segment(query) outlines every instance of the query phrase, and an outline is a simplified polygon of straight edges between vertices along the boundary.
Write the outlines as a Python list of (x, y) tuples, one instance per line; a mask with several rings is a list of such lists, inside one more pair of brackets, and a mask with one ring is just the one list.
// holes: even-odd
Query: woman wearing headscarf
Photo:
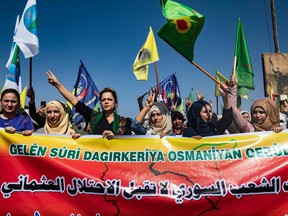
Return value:
[[(154, 102), (155, 98), (155, 89), (150, 90), (150, 94), (145, 103), (145, 107), (143, 107), (143, 108), (133, 121), (131, 125), (131, 128), (133, 132), (137, 135), (160, 135), (160, 137), (167, 136), (165, 135), (170, 135), (172, 132), (172, 124), (171, 117), (167, 108), (164, 103), (160, 102)], [(145, 128), (143, 125), (145, 116), (147, 116), (148, 122), (148, 123)]]
[(221, 84), (221, 88), (219, 84), (218, 89), (222, 96), (224, 107), (222, 117), (219, 121), (217, 115), (213, 115), (212, 108), (211, 104), (203, 100), (199, 100), (193, 103), (190, 107), (188, 111), (187, 117), (188, 121), (187, 126), (184, 130), (183, 137), (191, 137), (196, 139), (200, 139), (203, 137), (211, 136), (215, 135), (224, 134), (224, 133), (233, 120), (232, 109), (228, 93), (228, 88), (225, 84)]
[(40, 132), (50, 134), (68, 134), (73, 136), (71, 137), (75, 139), (80, 137), (80, 134), (76, 133), (74, 130), (69, 118), (68, 108), (66, 104), (61, 101), (56, 100), (52, 100), (46, 105), (45, 112), (46, 119), (44, 127), (37, 130), (37, 132)]
[(234, 122), (236, 127), (240, 133), (254, 132), (263, 131), (273, 131), (277, 133), (283, 130), (280, 125), (280, 119), (279, 115), (280, 111), (276, 103), (272, 99), (267, 98), (260, 99), (252, 103), (250, 110), (251, 117), (251, 121), (249, 122), (245, 119), (237, 108), (236, 103), (237, 105), (237, 80), (235, 76), (232, 76), (231, 79), (235, 84), (232, 93), (231, 98), (232, 103), (233, 113)]
[(251, 116), (249, 111), (242, 111), (240, 112), (245, 119), (249, 122), (251, 121)]
[(36, 131), (39, 132), (55, 134), (71, 134), (75, 132), (72, 128), (72, 125), (69, 120), (69, 116), (67, 106), (63, 102), (56, 100), (52, 100), (46, 105), (45, 112), (46, 120), (43, 128), (42, 128)]

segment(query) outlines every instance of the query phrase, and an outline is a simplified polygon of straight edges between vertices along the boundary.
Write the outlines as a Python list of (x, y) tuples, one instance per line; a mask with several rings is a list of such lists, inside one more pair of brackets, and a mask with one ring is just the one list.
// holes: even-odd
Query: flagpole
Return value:
[(156, 62), (154, 62), (154, 66), (156, 77), (156, 81), (158, 90), (158, 94), (161, 95), (160, 91), (160, 87), (158, 74), (158, 70)]
[(140, 112), (143, 108), (143, 103), (142, 103), (144, 96), (148, 94), (148, 92), (145, 93), (141, 96), (138, 97), (137, 100)]
[(218, 103), (218, 96), (216, 96), (216, 110), (217, 116), (219, 114)]
[[(233, 69), (232, 75), (236, 76), (236, 67), (237, 61), (237, 57), (235, 54), (234, 58)], [(239, 104), (242, 104), (242, 99), (243, 98), (239, 97)], [(241, 106), (240, 106), (238, 107), (236, 107), (240, 110), (241, 110)], [(236, 105), (238, 106), (238, 104)]]
[(234, 56), (233, 70), (232, 75), (234, 75), (235, 77), (236, 73), (236, 66), (237, 60), (237, 56)]
[(215, 82), (220, 85), (221, 83), (221, 82), (217, 80), (212, 76), (205, 70), (198, 65), (198, 64), (193, 61), (192, 60), (192, 64), (200, 70)]
[(32, 84), (32, 57), (28, 58), (30, 59), (29, 63), (30, 61), (29, 68), (29, 87), (31, 90)]
[(278, 38), (277, 27), (276, 20), (275, 9), (274, 0), (270, 0), (271, 13), (272, 19), (273, 35), (274, 41), (274, 45), (275, 53), (279, 53), (279, 47)]

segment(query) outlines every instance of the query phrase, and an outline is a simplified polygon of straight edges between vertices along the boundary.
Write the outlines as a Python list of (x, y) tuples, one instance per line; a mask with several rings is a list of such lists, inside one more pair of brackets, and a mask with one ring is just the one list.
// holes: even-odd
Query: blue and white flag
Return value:
[[(11, 48), (10, 55), (6, 65), (7, 70), (8, 68), (8, 72), (6, 75), (6, 80), (3, 89), (11, 88), (16, 89), (20, 94), (22, 91), (22, 86), (20, 70), (20, 54), (18, 45), (14, 42), (13, 41)], [(19, 16), (17, 16), (14, 32), (14, 36), (17, 31), (17, 29), (19, 25)]]
[[(81, 60), (81, 62), (79, 69), (78, 76), (76, 82), (74, 86), (74, 95), (76, 96), (78, 100), (82, 102), (87, 106), (92, 109), (96, 109), (100, 108), (99, 103), (100, 103), (99, 98), (99, 93), (98, 89), (92, 79)], [(72, 111), (72, 116), (74, 124), (77, 125), (81, 124), (85, 122), (84, 118), (80, 114), (75, 112), (75, 108), (73, 108)], [(81, 127), (83, 128), (82, 124)]]
[(14, 42), (16, 42), (23, 53), (24, 57), (27, 58), (32, 57), (38, 54), (39, 52), (38, 28), (38, 22), (36, 4), (36, 0), (28, 0), (26, 6), (22, 15), (18, 29), (14, 37)]

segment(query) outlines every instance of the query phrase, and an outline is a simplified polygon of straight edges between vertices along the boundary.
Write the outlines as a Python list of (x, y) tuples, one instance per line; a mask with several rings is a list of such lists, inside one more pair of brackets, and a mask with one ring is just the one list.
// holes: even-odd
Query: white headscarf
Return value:
[[(147, 134), (158, 135), (164, 133), (168, 135), (172, 133), (172, 122), (171, 117), (169, 113), (167, 108), (164, 103), (159, 102), (155, 102), (148, 112), (149, 122)], [(155, 110), (161, 113), (161, 114), (163, 118), (161, 123), (159, 127), (158, 125), (157, 127), (152, 123), (151, 119), (151, 115), (154, 110), (155, 112)]]
[(248, 114), (249, 118), (249, 123), (251, 120), (251, 115), (249, 111), (241, 111), (242, 116), (244, 114)]

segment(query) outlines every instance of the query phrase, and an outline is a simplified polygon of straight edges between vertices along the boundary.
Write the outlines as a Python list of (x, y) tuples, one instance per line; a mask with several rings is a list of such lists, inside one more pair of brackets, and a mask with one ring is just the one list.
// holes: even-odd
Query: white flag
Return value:
[[(13, 41), (12, 45), (9, 58), (7, 63), (6, 66), (7, 70), (8, 68), (8, 73), (6, 74), (6, 78), (5, 83), (3, 88), (5, 89), (10, 88), (16, 89), (20, 94), (22, 90), (22, 85), (20, 69), (19, 47), (15, 42), (14, 43)], [(13, 37), (17, 31), (17, 29), (19, 25), (19, 16), (17, 16)]]
[[(9, 58), (6, 64), (6, 68), (9, 70), (11, 65), (13, 56), (14, 56), (15, 46), (16, 43), (14, 41), (12, 44)], [(19, 15), (17, 15), (15, 26), (13, 37), (13, 39), (17, 31), (19, 24)]]
[(28, 0), (20, 21), (16, 34), (14, 37), (14, 42), (16, 42), (23, 53), (25, 58), (33, 57), (39, 53), (39, 49), (38, 32), (38, 21), (37, 17), (36, 0)]

